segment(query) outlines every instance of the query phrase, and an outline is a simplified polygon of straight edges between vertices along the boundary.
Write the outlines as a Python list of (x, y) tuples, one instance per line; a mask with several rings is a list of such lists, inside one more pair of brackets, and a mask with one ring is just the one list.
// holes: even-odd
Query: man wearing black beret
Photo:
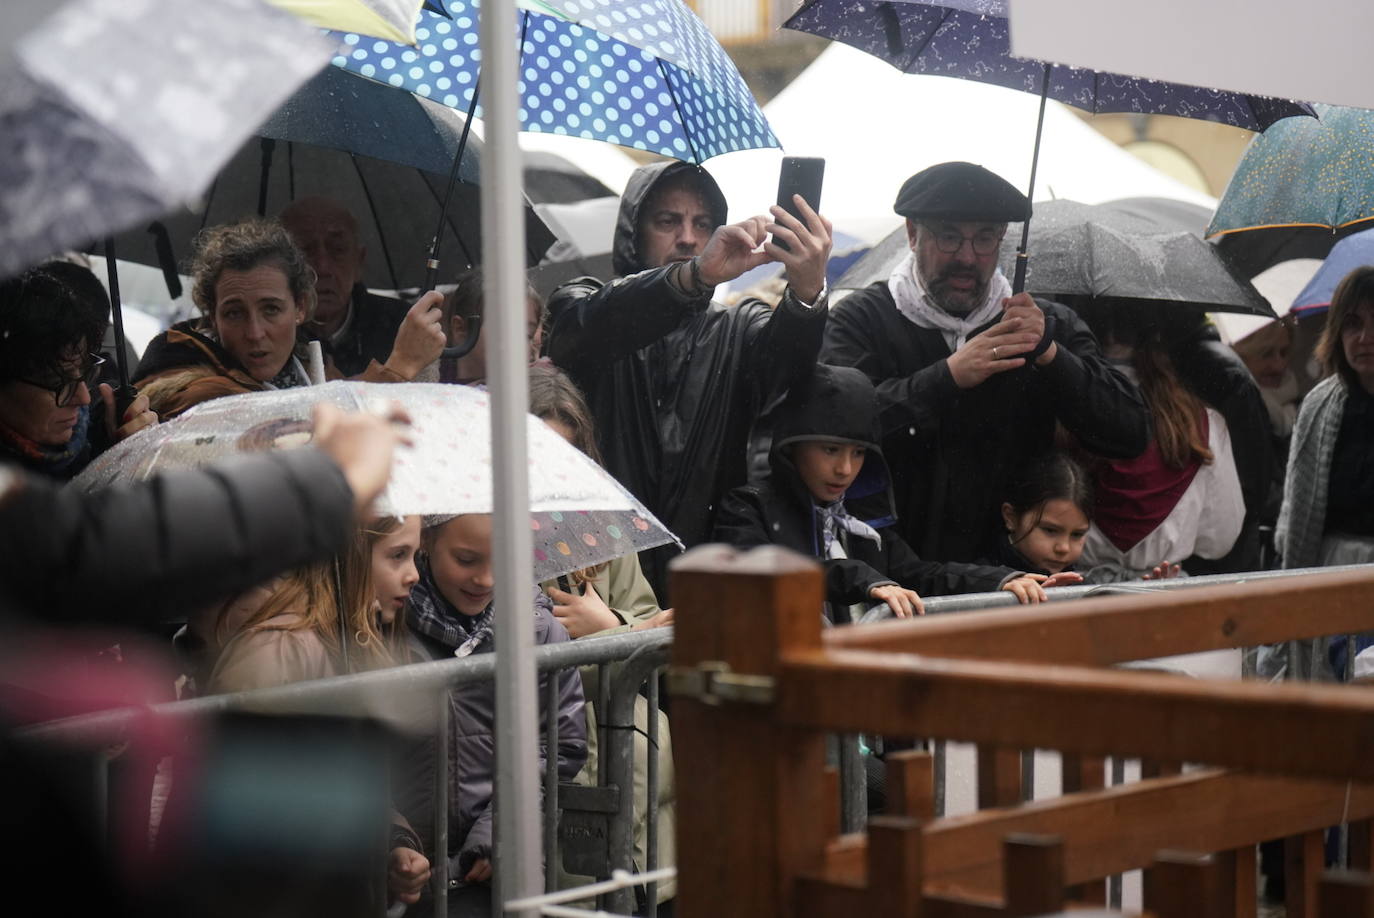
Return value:
[(856, 367), (867, 374), (877, 389), (886, 456), (892, 472), (902, 535), (928, 560), (965, 561), (994, 557), (1005, 534), (999, 510), (1009, 485), (1032, 458), (1053, 448), (1057, 421), (1088, 451), (1113, 458), (1133, 458), (1145, 449), (1149, 437), (1147, 412), (1135, 386), (1109, 365), (1085, 324), (1063, 305), (1016, 294), (996, 267), (1007, 224), (1030, 218), (1031, 202), (1005, 180), (978, 165), (951, 161), (924, 169), (904, 182), (893, 208), (905, 219), (910, 251), (887, 278), (851, 295), (832, 308), (821, 356), (824, 363)]

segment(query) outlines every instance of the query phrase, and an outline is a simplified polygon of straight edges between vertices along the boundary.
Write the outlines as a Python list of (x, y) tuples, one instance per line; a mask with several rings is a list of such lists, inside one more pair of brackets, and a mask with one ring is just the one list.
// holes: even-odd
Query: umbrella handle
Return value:
[(465, 356), (475, 348), (480, 336), (482, 324), (482, 317), (478, 315), (464, 317), (469, 330), (467, 335), (461, 343), (453, 346), (444, 348), (441, 357), (448, 359), (458, 359)]

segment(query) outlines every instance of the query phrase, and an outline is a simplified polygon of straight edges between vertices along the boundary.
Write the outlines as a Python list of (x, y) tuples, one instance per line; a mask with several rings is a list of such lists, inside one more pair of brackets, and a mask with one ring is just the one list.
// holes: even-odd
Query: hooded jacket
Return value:
[[(1017, 570), (970, 564), (922, 561), (895, 530), (896, 515), (887, 466), (879, 447), (877, 401), (872, 384), (857, 369), (820, 365), (806, 384), (791, 391), (779, 410), (769, 458), (771, 473), (765, 480), (738, 488), (724, 498), (716, 522), (715, 540), (741, 546), (780, 544), (823, 560), (829, 618), (838, 624), (848, 619), (837, 608), (868, 601), (872, 587), (895, 582), (924, 596), (997, 590)], [(878, 530), (879, 542), (845, 533), (841, 536), (848, 559), (824, 559), (822, 526), (816, 503), (792, 461), (788, 447), (799, 442), (818, 440), (862, 446), (867, 450), (862, 470), (843, 498), (847, 512)]]
[(918, 327), (899, 312), (886, 282), (877, 282), (839, 302), (826, 329), (822, 360), (860, 369), (876, 388), (884, 452), (894, 471), (893, 485), (902, 521), (901, 532), (924, 557), (942, 560), (965, 560), (994, 556), (1004, 527), (998, 512), (1013, 475), (1034, 457), (1052, 448), (1057, 423), (1061, 423), (1091, 453), (1111, 458), (1132, 458), (1145, 450), (1149, 437), (1148, 413), (1136, 387), (1107, 363), (1087, 325), (1067, 306), (1043, 300), (1035, 301), (1054, 320), (1055, 359), (1043, 368), (1030, 365), (997, 374), (967, 390), (956, 387), (946, 361), (951, 352), (940, 331)]
[[(550, 297), (549, 357), (572, 376), (585, 393), (596, 423), (599, 446), (607, 468), (689, 546), (705, 541), (712, 531), (715, 501), (746, 480), (748, 432), (762, 406), (814, 367), (827, 314), (821, 303), (807, 309), (789, 291), (775, 311), (752, 299), (728, 308), (701, 297), (686, 296), (668, 280), (669, 266), (646, 269), (636, 236), (642, 212), (660, 181), (690, 170), (699, 173), (700, 187), (717, 226), (725, 222), (726, 203), (714, 180), (696, 166), (675, 162), (644, 166), (633, 174), (622, 198), (613, 247), (613, 266), (621, 277), (607, 284), (583, 277), (561, 287)], [(642, 556), (650, 580), (661, 598), (665, 596), (667, 551), (657, 550)]]

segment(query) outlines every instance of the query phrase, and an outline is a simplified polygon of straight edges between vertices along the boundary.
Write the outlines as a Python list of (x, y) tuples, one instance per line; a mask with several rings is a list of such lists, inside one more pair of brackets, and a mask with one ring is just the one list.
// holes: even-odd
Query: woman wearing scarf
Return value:
[[(182, 322), (150, 341), (133, 381), (163, 419), (174, 417), (198, 403), (228, 395), (310, 385), (306, 369), (304, 326), (315, 305), (315, 273), (284, 227), (275, 220), (252, 219), (208, 229), (197, 238), (192, 296), (203, 317)], [(444, 337), (439, 327), (438, 293), (431, 293), (416, 303), (408, 314), (392, 354), (384, 365), (373, 361), (355, 380), (370, 382), (406, 382), (440, 354)], [(338, 377), (332, 366), (325, 366), (328, 377)]]
[(98, 280), (86, 268), (63, 262), (53, 262), (31, 269), (0, 284), (0, 457), (36, 473), (62, 481), (70, 479), (107, 446), (158, 421), (143, 397), (128, 408), (120, 424), (115, 421), (114, 392), (108, 384), (97, 384), (104, 361), (98, 352), (108, 319), (109, 303)]
[(825, 569), (826, 595), (825, 617), (833, 624), (848, 624), (870, 602), (886, 603), (897, 617), (922, 613), (921, 596), (1007, 589), (1025, 603), (1044, 599), (1040, 575), (1025, 575), (1009, 568), (923, 561), (895, 531), (895, 515), (886, 465), (877, 443), (877, 400), (872, 386), (859, 370), (820, 365), (806, 384), (793, 388), (779, 410), (770, 457), (771, 474), (765, 480), (730, 491), (719, 508), (714, 539), (743, 547), (777, 543), (820, 559)]

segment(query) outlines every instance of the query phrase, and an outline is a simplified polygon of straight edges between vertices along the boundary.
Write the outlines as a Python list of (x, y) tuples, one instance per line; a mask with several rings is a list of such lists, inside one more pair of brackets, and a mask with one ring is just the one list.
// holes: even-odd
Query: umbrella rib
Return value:
[(693, 160), (698, 166), (703, 162), (692, 134), (688, 129), (688, 122), (672, 83), (668, 72), (662, 59), (658, 59), (657, 66), (673, 102), (674, 108), (684, 129), (684, 134), (691, 149)]
[(383, 257), (392, 280), (393, 289), (400, 291), (401, 287), (385, 235), (380, 232), (381, 223), (373, 195), (355, 154), (350, 153), (349, 158), (353, 165), (372, 215), (374, 223), (379, 227), (378, 237), (382, 249)]
[(955, 11), (948, 7), (942, 7), (941, 18), (934, 28), (929, 31), (925, 38), (907, 57), (902, 68), (903, 72), (914, 72), (909, 69), (920, 57), (928, 46), (933, 43), (936, 36), (945, 26)]

